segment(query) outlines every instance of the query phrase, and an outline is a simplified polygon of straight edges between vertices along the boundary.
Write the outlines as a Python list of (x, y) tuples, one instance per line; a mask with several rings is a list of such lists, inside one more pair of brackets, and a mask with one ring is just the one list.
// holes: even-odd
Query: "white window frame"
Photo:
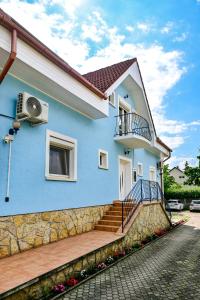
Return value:
[[(49, 130), (47, 130), (46, 133), (46, 155), (45, 174), (45, 178), (48, 180), (69, 181), (77, 181), (77, 140), (68, 136)], [(64, 175), (54, 174), (50, 174), (49, 171), (50, 145), (54, 143), (55, 143), (56, 140), (56, 144), (62, 148), (70, 148), (72, 152), (72, 155), (70, 155), (70, 176)]]
[[(116, 93), (114, 92), (111, 93), (113, 94), (110, 94), (108, 98), (109, 98), (109, 104), (113, 106), (114, 107), (116, 107)], [(110, 98), (111, 100), (113, 96), (113, 101), (110, 101)]]
[[(153, 181), (156, 181), (156, 168), (154, 166), (150, 166), (149, 171), (149, 180)], [(151, 174), (152, 170), (154, 173), (154, 179), (152, 180), (151, 178)]]
[[(140, 161), (137, 165), (137, 174), (140, 178), (141, 177), (143, 176), (143, 163), (140, 163)], [(141, 174), (139, 171), (139, 167), (141, 167)]]
[[(133, 184), (137, 182), (137, 170), (138, 169), (134, 168), (132, 170), (132, 182)], [(134, 171), (136, 175), (136, 181), (134, 181)]]
[[(108, 170), (109, 165), (108, 162), (108, 151), (107, 151), (100, 149), (98, 151), (98, 168), (106, 170)], [(101, 154), (105, 155), (106, 161), (106, 162), (105, 166), (101, 166), (100, 163), (100, 156)]]

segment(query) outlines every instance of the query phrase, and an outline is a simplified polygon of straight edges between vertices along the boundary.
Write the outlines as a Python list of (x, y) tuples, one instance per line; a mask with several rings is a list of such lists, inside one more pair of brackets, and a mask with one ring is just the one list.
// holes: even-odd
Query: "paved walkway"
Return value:
[(77, 288), (59, 299), (62, 300), (71, 300), (76, 299), (83, 300), (102, 300), (143, 299), (147, 300), (176, 299), (194, 299), (196, 300), (200, 299), (200, 213), (190, 213), (191, 218), (188, 223), (170, 233), (165, 237), (146, 247), (142, 250), (134, 254)]
[(36, 249), (32, 249), (19, 254), (14, 255), (6, 258), (0, 259), (0, 294), (7, 291), (41, 275), (46, 273), (51, 270), (71, 261), (81, 256), (91, 252), (119, 238), (120, 237), (111, 232), (106, 232), (94, 230), (89, 232), (85, 233), (72, 237), (64, 239), (60, 241), (43, 246)]

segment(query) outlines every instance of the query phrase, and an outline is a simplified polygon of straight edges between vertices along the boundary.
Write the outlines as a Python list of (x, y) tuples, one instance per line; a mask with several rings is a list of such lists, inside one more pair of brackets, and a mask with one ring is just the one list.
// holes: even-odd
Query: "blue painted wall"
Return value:
[[(8, 215), (32, 212), (46, 211), (59, 209), (80, 207), (110, 203), (119, 197), (118, 166), (118, 155), (124, 155), (124, 147), (113, 140), (115, 125), (115, 117), (118, 110), (110, 105), (110, 114), (109, 118), (98, 120), (91, 120), (84, 116), (59, 103), (22, 82), (8, 75), (0, 87), (0, 114), (15, 116), (16, 102), (18, 93), (25, 91), (49, 103), (49, 120), (48, 124), (34, 127), (31, 127), (28, 122), (22, 122), (21, 127), (12, 145), (11, 175), (10, 180), (10, 202), (5, 202), (9, 146), (1, 140), (7, 134), (9, 129), (12, 125), (12, 120), (0, 116), (0, 215)], [(77, 182), (52, 181), (45, 180), (45, 162), (46, 130), (48, 129), (77, 139), (78, 143), (78, 168), (77, 170), (78, 178)], [(128, 156), (134, 159), (134, 164), (139, 160), (143, 159), (145, 168), (145, 177), (149, 178), (148, 170), (150, 165), (155, 165), (159, 158), (142, 149), (133, 151)], [(109, 170), (98, 169), (98, 149), (103, 149), (109, 152)], [(115, 94), (123, 96), (128, 92), (121, 86)], [(132, 103), (134, 106), (134, 99), (129, 99)]]

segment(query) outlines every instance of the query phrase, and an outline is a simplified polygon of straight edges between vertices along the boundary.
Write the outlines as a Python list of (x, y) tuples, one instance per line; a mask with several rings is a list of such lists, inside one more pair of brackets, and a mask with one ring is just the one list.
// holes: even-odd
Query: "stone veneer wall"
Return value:
[(160, 203), (153, 203), (149, 204), (145, 204), (139, 208), (139, 212), (130, 227), (125, 236), (120, 237), (115, 241), (74, 261), (59, 268), (55, 271), (51, 272), (48, 276), (44, 275), (39, 280), (34, 283), (30, 285), (26, 284), (22, 290), (16, 290), (16, 293), (12, 294), (3, 295), (2, 299), (7, 300), (19, 300), (38, 299), (42, 299), (42, 295), (46, 292), (51, 291), (52, 287), (57, 284), (65, 281), (67, 277), (71, 276), (82, 270), (87, 268), (92, 265), (97, 264), (105, 260), (109, 255), (113, 255), (115, 251), (121, 250), (125, 247), (131, 246), (137, 242), (139, 242), (149, 235), (154, 233), (156, 229), (165, 229), (170, 227), (170, 223), (167, 217), (162, 208)]
[(139, 242), (143, 240), (148, 236), (152, 234), (158, 229), (166, 229), (170, 227), (170, 223), (169, 220), (160, 203), (155, 202), (153, 203), (143, 204), (143, 206), (139, 210), (138, 214), (126, 234), (123, 240), (123, 245), (127, 247), (132, 245), (137, 242)]
[(105, 212), (109, 210), (110, 205), (97, 206), (65, 210), (44, 212), (11, 216), (4, 217), (0, 217), (0, 258), (8, 256), (36, 247), (60, 240), (71, 236), (89, 231), (93, 229), (95, 224), (100, 220)]

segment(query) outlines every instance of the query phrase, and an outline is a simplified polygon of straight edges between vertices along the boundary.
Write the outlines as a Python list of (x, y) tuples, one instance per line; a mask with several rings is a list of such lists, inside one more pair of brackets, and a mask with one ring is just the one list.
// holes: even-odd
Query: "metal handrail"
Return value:
[(128, 113), (124, 114), (121, 114), (117, 116), (115, 116), (116, 120), (115, 136), (122, 136), (130, 134), (135, 134), (143, 137), (150, 141), (152, 140), (151, 132), (150, 129), (149, 124), (147, 120), (141, 116), (135, 113)]
[(144, 201), (161, 201), (166, 210), (167, 202), (165, 199), (159, 184), (158, 182), (140, 179), (139, 179), (126, 197), (122, 202), (122, 231), (123, 233), (125, 227), (128, 223), (133, 215), (135, 210), (137, 209), (138, 205)]

